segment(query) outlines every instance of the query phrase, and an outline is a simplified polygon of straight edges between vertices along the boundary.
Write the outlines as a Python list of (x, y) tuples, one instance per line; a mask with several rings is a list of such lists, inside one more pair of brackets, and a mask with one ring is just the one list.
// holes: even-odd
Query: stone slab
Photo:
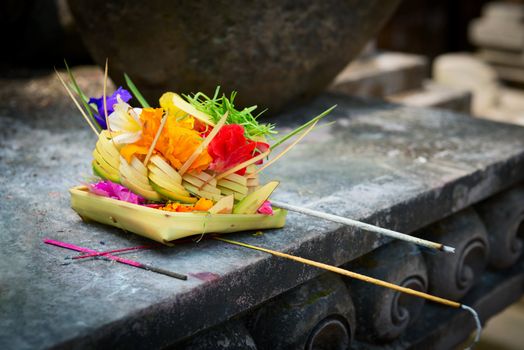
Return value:
[(489, 49), (480, 49), (478, 53), (479, 58), (489, 63), (507, 66), (520, 68), (524, 68), (524, 51), (509, 51)]
[(329, 90), (333, 92), (346, 94), (351, 96), (370, 97), (382, 97), (393, 94), (421, 88), (425, 77), (427, 73), (427, 61), (425, 57), (411, 54), (391, 52), (379, 52), (371, 55), (366, 55), (362, 57), (350, 64), (336, 77)]
[(514, 83), (520, 84), (524, 84), (524, 67), (512, 67), (494, 64), (491, 65), (496, 71), (498, 76), (503, 80)]
[(524, 25), (521, 21), (496, 18), (480, 18), (472, 21), (469, 26), (469, 38), (472, 43), (478, 46), (492, 48), (502, 49), (507, 50), (520, 51), (524, 50)]
[(423, 88), (418, 90), (404, 92), (388, 96), (387, 100), (392, 102), (415, 107), (428, 107), (441, 108), (457, 112), (466, 113), (471, 113), (471, 106), (472, 94), (468, 90), (449, 87), (431, 82), (426, 82)]
[[(42, 244), (42, 238), (49, 237), (96, 249), (109, 249), (142, 244), (147, 241), (134, 235), (100, 225), (83, 223), (69, 207), (68, 188), (82, 182), (90, 173), (90, 159), (95, 137), (70, 106), (51, 101), (44, 106), (32, 107), (31, 95), (23, 95), (12, 107), (14, 98), (0, 105), (0, 233), (0, 342), (4, 349), (79, 348), (160, 348), (246, 312), (257, 305), (319, 274), (319, 270), (219, 242), (208, 240), (125, 256), (188, 275), (189, 279), (185, 281), (102, 261), (89, 261), (64, 265), (71, 252)], [(339, 104), (329, 119), (337, 123), (319, 129), (268, 171), (265, 178), (282, 180), (275, 198), (407, 232), (413, 231), (483, 199), (524, 179), (524, 128), (500, 124), (442, 111), (411, 108), (332, 95), (324, 95), (307, 105), (278, 118), (284, 129), (302, 122), (334, 104)], [(292, 253), (339, 266), (387, 242), (373, 235), (291, 213), (286, 228), (253, 235), (249, 232), (229, 235), (234, 239)]]

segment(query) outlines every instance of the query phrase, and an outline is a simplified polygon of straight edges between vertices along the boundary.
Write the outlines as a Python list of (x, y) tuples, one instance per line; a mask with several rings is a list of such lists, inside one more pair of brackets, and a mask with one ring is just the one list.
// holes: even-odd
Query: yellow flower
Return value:
[(180, 126), (185, 127), (189, 129), (193, 129), (194, 125), (194, 118), (185, 112), (174, 105), (173, 100), (175, 93), (171, 92), (165, 92), (159, 100), (160, 106), (166, 111), (168, 116), (174, 117), (176, 119)]
[(112, 133), (114, 142), (118, 144), (130, 144), (139, 141), (142, 135), (142, 124), (139, 117), (142, 111), (140, 108), (133, 108), (122, 100), (119, 95), (117, 98), (118, 102), (114, 106), (114, 111), (108, 116), (109, 126)]

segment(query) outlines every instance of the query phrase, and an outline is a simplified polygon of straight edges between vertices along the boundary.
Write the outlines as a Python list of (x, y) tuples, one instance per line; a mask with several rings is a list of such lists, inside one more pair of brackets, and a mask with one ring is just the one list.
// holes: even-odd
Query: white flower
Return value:
[(130, 144), (140, 140), (142, 133), (142, 124), (139, 117), (142, 110), (141, 108), (133, 108), (122, 100), (118, 94), (117, 99), (118, 102), (114, 105), (114, 110), (108, 117), (109, 127), (112, 133), (114, 142), (118, 144)]

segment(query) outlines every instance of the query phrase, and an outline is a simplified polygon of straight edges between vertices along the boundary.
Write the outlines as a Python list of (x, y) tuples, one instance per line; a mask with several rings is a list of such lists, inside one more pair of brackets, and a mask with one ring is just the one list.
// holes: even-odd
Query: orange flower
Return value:
[[(199, 133), (191, 128), (194, 126), (193, 117), (186, 117), (179, 121), (175, 116), (169, 115), (161, 134), (155, 147), (155, 151), (161, 153), (169, 162), (174, 168), (179, 169), (195, 150), (199, 147), (203, 140)], [(146, 155), (155, 137), (161, 122), (162, 116), (164, 112), (162, 108), (144, 108), (140, 116), (143, 125), (142, 138), (134, 144), (124, 146), (121, 150), (121, 155), (129, 161), (130, 161), (133, 155)], [(196, 159), (188, 170), (191, 171), (200, 171), (206, 169), (212, 160), (205, 149)]]
[[(178, 170), (200, 145), (204, 141), (197, 131), (182, 126), (173, 118), (169, 118), (156, 147), (172, 165)], [(206, 149), (196, 159), (188, 170), (191, 171), (200, 171), (206, 169), (212, 160)]]
[(195, 204), (191, 205), (182, 204), (174, 202), (175, 203), (169, 203), (164, 206), (159, 208), (161, 210), (175, 212), (181, 212), (204, 211), (208, 211), (213, 205), (213, 201), (204, 198), (200, 198)]
[(208, 211), (213, 205), (213, 201), (205, 198), (200, 198), (194, 205), (194, 210), (199, 211)]

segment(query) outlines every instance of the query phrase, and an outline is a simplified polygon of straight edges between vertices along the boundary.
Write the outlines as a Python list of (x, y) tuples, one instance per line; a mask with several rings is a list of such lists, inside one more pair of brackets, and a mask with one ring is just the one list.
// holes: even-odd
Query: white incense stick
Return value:
[(455, 248), (438, 243), (405, 234), (366, 223), (351, 219), (331, 214), (289, 204), (278, 201), (270, 200), (273, 206), (307, 215), (308, 215), (335, 222), (350, 226), (377, 233), (390, 237), (433, 249), (435, 249), (450, 253), (455, 253)]

